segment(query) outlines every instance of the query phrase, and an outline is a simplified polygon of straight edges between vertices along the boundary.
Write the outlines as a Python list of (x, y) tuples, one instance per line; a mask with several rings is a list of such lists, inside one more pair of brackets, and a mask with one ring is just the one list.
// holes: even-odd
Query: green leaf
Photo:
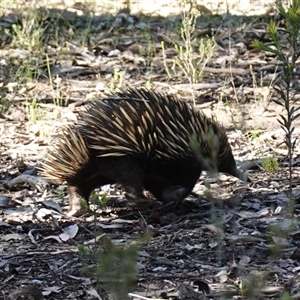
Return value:
[(282, 100), (277, 100), (273, 99), (273, 102), (277, 104), (277, 105), (284, 106), (284, 102), (283, 104)]
[(278, 122), (284, 126), (285, 128), (289, 128), (289, 124), (286, 118), (282, 115), (278, 116), (282, 118), (281, 119), (284, 121), (280, 121), (280, 119), (278, 119)]
[(288, 122), (285, 116), (281, 115), (278, 117), (281, 117), (284, 123), (285, 127), (288, 127)]
[(284, 8), (281, 0), (276, 0), (275, 3), (275, 5), (280, 14), (284, 17), (285, 20), (287, 18), (287, 14)]
[[(284, 132), (287, 133), (287, 130), (285, 126), (283, 124), (281, 127)], [(279, 123), (282, 123), (280, 122), (282, 121), (278, 120)]]
[(81, 205), (84, 209), (88, 209), (89, 208), (89, 204), (88, 203), (85, 199), (81, 199)]
[(274, 20), (271, 20), (268, 27), (269, 32), (274, 43), (277, 50), (278, 51), (280, 51), (280, 46), (278, 34), (275, 22)]
[(279, 28), (278, 30), (280, 34), (281, 35), (285, 34), (289, 35), (289, 31), (287, 29), (283, 28)]
[(277, 50), (265, 45), (265, 44), (256, 39), (253, 41), (252, 41), (251, 45), (252, 47), (262, 51), (270, 52), (275, 54), (278, 55), (278, 51)]
[(291, 121), (294, 121), (300, 118), (300, 113), (297, 114), (291, 117)]
[(85, 255), (89, 255), (90, 253), (89, 249), (84, 246), (85, 245), (79, 244), (77, 247), (77, 248), (79, 252), (80, 253)]
[(288, 101), (285, 101), (285, 108), (288, 113), (290, 110), (290, 106), (289, 108), (290, 102), (290, 97)]
[(290, 135), (291, 137), (295, 129), (295, 127), (292, 127), (290, 130)]
[(296, 143), (298, 140), (296, 138), (292, 144), (292, 146), (293, 152), (296, 146)]
[(283, 129), (285, 129), (285, 125), (284, 125), (283, 121), (282, 121), (279, 119), (277, 119), (278, 123), (280, 124)]
[[(282, 100), (283, 99), (285, 102), (286, 98), (286, 95), (284, 91), (281, 91), (283, 90), (276, 87), (273, 88), (280, 94)], [(284, 102), (282, 104), (282, 106), (284, 106)]]
[(293, 115), (295, 108), (294, 106), (291, 106), (289, 110), (289, 114), (292, 115)]

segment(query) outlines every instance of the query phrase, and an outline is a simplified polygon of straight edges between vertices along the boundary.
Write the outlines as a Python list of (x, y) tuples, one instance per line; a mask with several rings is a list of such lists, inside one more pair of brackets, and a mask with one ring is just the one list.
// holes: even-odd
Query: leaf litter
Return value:
[[(190, 86), (180, 69), (169, 79), (164, 64), (171, 66), (176, 55), (174, 44), (181, 44), (180, 38), (171, 25), (176, 21), (175, 8), (162, 1), (161, 12), (169, 11), (165, 18), (152, 15), (141, 15), (141, 9), (147, 6), (138, 2), (134, 8), (140, 13), (136, 15), (124, 11), (97, 15), (90, 19), (85, 8), (74, 4), (74, 8), (41, 6), (42, 50), (33, 54), (24, 47), (25, 41), (12, 40), (6, 32), (25, 17), (15, 12), (9, 12), (1, 17), (1, 70), (0, 151), (1, 234), (0, 263), (2, 296), (14, 299), (26, 294), (37, 299), (109, 299), (108, 292), (83, 270), (93, 262), (78, 252), (77, 244), (103, 248), (102, 235), (107, 235), (115, 245), (128, 245), (145, 233), (152, 235), (138, 252), (138, 278), (129, 295), (130, 299), (198, 299), (223, 298), (225, 293), (232, 299), (258, 297), (265, 299), (277, 299), (284, 290), (298, 298), (299, 225), (297, 219), (290, 217), (287, 189), (286, 147), (282, 142), (284, 135), (277, 122), (280, 108), (269, 100), (279, 98), (270, 85), (279, 73), (277, 58), (253, 50), (249, 45), (254, 38), (268, 39), (266, 28), (268, 17), (245, 17), (245, 7), (233, 6), (231, 10), (235, 17), (227, 15), (224, 19), (201, 16), (198, 26), (199, 38), (209, 34), (214, 36), (217, 46), (201, 81), (193, 86), (198, 106), (209, 115), (213, 114), (228, 130), (228, 137), (239, 166), (248, 165), (253, 183), (248, 186), (223, 174), (217, 179), (204, 174), (184, 204), (172, 212), (156, 211), (138, 212), (127, 209), (125, 196), (121, 190), (113, 186), (97, 190), (98, 195), (106, 194), (109, 200), (107, 205), (97, 210), (97, 221), (90, 215), (71, 219), (63, 214), (68, 204), (64, 185), (50, 185), (37, 175), (35, 167), (42, 160), (53, 138), (64, 125), (74, 122), (80, 107), (89, 101), (103, 96), (111, 90), (128, 86), (137, 87), (150, 85), (157, 90), (176, 94), (191, 102)], [(299, 209), (299, 168), (300, 150), (297, 144), (293, 161), (295, 203), (293, 214), (297, 217)], [(281, 167), (275, 172), (268, 172), (262, 165), (266, 156), (272, 157), (275, 152)], [(31, 62), (28, 67), (33, 78), (31, 82), (24, 80), (25, 73), (18, 67), (27, 60)], [(262, 1), (258, 6), (265, 14), (269, 9), (267, 1)], [(160, 41), (165, 43), (167, 57), (165, 63)], [(61, 32), (54, 40), (54, 33), (59, 23)], [(90, 34), (82, 35), (88, 21)], [(209, 11), (218, 12), (215, 7), (207, 6)], [(294, 134), (299, 137), (298, 122)], [(224, 3), (219, 2), (221, 11)]]

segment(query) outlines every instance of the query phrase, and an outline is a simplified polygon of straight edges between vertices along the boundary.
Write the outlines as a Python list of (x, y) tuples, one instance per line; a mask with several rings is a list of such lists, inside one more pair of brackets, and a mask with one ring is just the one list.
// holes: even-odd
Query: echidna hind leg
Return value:
[(144, 210), (142, 209), (147, 209), (151, 206), (152, 202), (152, 200), (146, 197), (145, 196), (143, 192), (143, 187), (140, 181), (138, 180), (133, 183), (132, 181), (130, 184), (123, 184), (124, 189), (125, 187), (126, 194), (126, 198), (128, 202), (128, 206), (132, 208), (133, 209), (139, 209)]
[(132, 208), (133, 209), (138, 209), (140, 210), (147, 209), (151, 206), (152, 202), (152, 200), (147, 198), (142, 194), (138, 194), (130, 192), (131, 193), (126, 192), (126, 197), (128, 202), (128, 206)]
[[(109, 178), (113, 179), (113, 182), (121, 185), (125, 190), (126, 194), (126, 198), (128, 201), (128, 206), (134, 209), (147, 209), (151, 204), (152, 200), (147, 198), (143, 193), (144, 189), (143, 183), (145, 176), (145, 171), (143, 167), (143, 162), (133, 157), (126, 157), (113, 158), (110, 164), (110, 168), (107, 167), (105, 170), (109, 170), (109, 174), (107, 174)], [(108, 160), (104, 161), (107, 165)]]
[(92, 192), (95, 188), (102, 186), (111, 182), (106, 178), (100, 175), (98, 175), (93, 178), (89, 177), (85, 177), (89, 179), (86, 181), (82, 181), (74, 185), (69, 184), (67, 188), (69, 199), (70, 208), (68, 214), (70, 216), (79, 216), (87, 212), (87, 209), (84, 207), (82, 207), (82, 200), (85, 200), (89, 205), (89, 199)]

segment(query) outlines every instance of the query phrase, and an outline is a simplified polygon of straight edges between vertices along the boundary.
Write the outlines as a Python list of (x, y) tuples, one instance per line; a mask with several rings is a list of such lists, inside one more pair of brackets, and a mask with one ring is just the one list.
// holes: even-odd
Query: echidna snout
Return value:
[(230, 173), (226, 173), (228, 174), (238, 178), (243, 181), (245, 182), (249, 182), (250, 183), (251, 181), (247, 173), (245, 171), (245, 173), (241, 171), (237, 168), (233, 169)]
[(226, 156), (220, 156), (218, 160), (219, 164), (217, 168), (219, 173), (220, 172), (221, 172), (235, 177), (245, 182), (251, 182), (251, 181), (246, 172), (245, 173), (241, 171), (237, 168), (236, 163), (234, 159), (230, 148), (228, 148), (226, 154)]
[(237, 178), (245, 182), (252, 182), (249, 178), (247, 173), (244, 173), (237, 168), (235, 159), (234, 159), (231, 148), (229, 142), (228, 144), (227, 136), (225, 133), (223, 128), (221, 128), (219, 135), (219, 149), (217, 157), (217, 168), (218, 172), (220, 172), (228, 174)]
[(251, 182), (250, 177), (249, 179), (248, 174), (241, 171), (236, 167), (236, 163), (232, 155), (231, 150), (232, 149), (228, 149), (227, 152), (227, 157), (221, 157), (219, 158), (220, 162), (219, 161), (220, 165), (218, 167), (218, 172), (221, 172), (235, 177), (245, 182)]

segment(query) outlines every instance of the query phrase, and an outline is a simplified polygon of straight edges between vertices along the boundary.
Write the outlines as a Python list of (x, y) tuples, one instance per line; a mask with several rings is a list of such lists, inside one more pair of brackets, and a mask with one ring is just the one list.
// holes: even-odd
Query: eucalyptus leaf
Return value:
[(285, 116), (281, 115), (280, 116), (282, 119), (285, 127), (286, 125), (287, 127), (288, 123), (287, 118)]

